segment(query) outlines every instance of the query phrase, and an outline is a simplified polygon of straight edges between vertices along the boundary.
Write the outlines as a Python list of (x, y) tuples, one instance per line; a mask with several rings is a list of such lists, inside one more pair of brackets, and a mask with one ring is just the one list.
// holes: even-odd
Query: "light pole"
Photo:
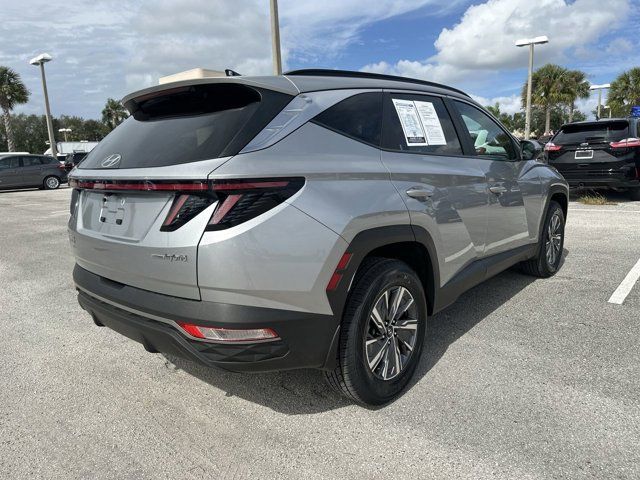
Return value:
[(68, 128), (60, 128), (58, 131), (62, 133), (63, 133), (64, 137), (64, 141), (67, 142), (67, 133), (71, 133), (72, 131), (72, 129)]
[(597, 116), (597, 120), (599, 120), (601, 116), (601, 111), (602, 105), (601, 107), (602, 97), (602, 90), (610, 88), (610, 84), (603, 84), (599, 85), (592, 85), (590, 86), (590, 90), (597, 90), (598, 92), (598, 99)]
[(534, 38), (517, 40), (515, 44), (518, 47), (529, 46), (529, 62), (527, 88), (526, 108), (525, 117), (525, 139), (530, 139), (531, 121), (531, 107), (532, 85), (533, 57), (535, 44), (545, 44), (549, 41), (547, 36), (539, 36)]
[(275, 75), (281, 75), (282, 73), (281, 51), (280, 46), (280, 37), (279, 26), (278, 9), (277, 0), (270, 0), (271, 28), (272, 42), (273, 70)]
[(32, 65), (41, 67), (40, 68), (43, 88), (45, 103), (46, 118), (51, 151), (52, 157), (57, 158), (57, 151), (54, 134), (53, 126), (50, 109), (45, 75), (44, 64), (52, 60), (52, 58), (48, 53), (43, 53), (32, 59), (28, 62)]

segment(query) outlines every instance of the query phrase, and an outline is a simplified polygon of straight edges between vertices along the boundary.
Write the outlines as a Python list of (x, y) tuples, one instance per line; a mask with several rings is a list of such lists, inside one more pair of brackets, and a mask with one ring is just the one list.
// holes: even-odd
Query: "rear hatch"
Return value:
[(194, 299), (200, 298), (197, 282), (197, 246), (218, 201), (207, 180), (208, 175), (240, 151), (291, 99), (292, 95), (234, 81), (230, 83), (220, 82), (182, 86), (155, 91), (128, 99), (126, 106), (133, 114), (105, 138), (71, 174), (71, 186), (74, 187), (70, 228), (71, 242), (78, 265), (115, 282), (168, 295)]
[(545, 146), (545, 150), (549, 163), (558, 169), (567, 180), (600, 180), (632, 178), (636, 170), (629, 164), (634, 162), (637, 147), (627, 140), (636, 140), (634, 135), (630, 130), (629, 121), (624, 119), (592, 121), (565, 125)]

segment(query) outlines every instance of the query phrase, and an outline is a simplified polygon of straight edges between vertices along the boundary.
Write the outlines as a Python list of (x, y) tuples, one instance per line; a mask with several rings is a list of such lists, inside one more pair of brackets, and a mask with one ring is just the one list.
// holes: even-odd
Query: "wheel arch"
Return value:
[(325, 364), (324, 368), (331, 369), (335, 367), (335, 362), (343, 313), (353, 284), (365, 259), (374, 256), (400, 260), (408, 264), (418, 275), (423, 285), (427, 302), (427, 311), (430, 316), (433, 312), (440, 283), (439, 270), (435, 246), (432, 238), (428, 232), (420, 227), (408, 225), (393, 225), (369, 229), (358, 233), (349, 244), (344, 254), (352, 254), (346, 267), (342, 272), (342, 279), (336, 291), (327, 291), (328, 299), (338, 324)]

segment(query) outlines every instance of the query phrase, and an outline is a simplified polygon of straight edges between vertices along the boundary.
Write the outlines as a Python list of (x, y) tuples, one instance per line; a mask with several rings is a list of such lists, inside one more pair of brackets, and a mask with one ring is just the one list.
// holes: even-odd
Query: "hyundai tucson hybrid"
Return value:
[(572, 188), (609, 188), (628, 192), (632, 200), (640, 200), (640, 118), (631, 117), (629, 118), (605, 119), (595, 121), (579, 122), (563, 125), (556, 135), (545, 146), (545, 157), (567, 180)]
[(99, 326), (106, 326), (138, 342), (147, 349), (234, 371), (266, 371), (297, 368), (321, 368), (332, 386), (359, 403), (377, 405), (391, 401), (407, 386), (421, 357), (429, 317), (454, 302), (463, 291), (518, 263), (526, 273), (545, 278), (555, 274), (561, 265), (568, 194), (567, 183), (555, 169), (535, 159), (540, 152), (535, 143), (518, 141), (468, 95), (443, 85), (399, 77), (338, 71), (304, 70), (271, 77), (236, 77), (192, 80), (153, 87), (128, 95), (122, 101), (132, 115), (112, 132), (71, 173), (72, 198), (69, 236), (76, 262), (74, 277), (81, 305)]

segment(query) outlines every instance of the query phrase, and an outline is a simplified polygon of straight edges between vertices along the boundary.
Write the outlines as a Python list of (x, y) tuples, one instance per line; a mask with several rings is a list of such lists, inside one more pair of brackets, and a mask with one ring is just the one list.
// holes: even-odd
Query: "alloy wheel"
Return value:
[(47, 187), (51, 189), (55, 189), (59, 186), (59, 182), (55, 177), (51, 177), (46, 180)]
[(368, 367), (375, 376), (384, 380), (390, 380), (398, 376), (407, 364), (416, 344), (418, 325), (418, 309), (413, 297), (407, 288), (400, 286), (395, 286), (387, 289), (380, 295), (370, 313), (365, 340), (365, 354)]
[(561, 256), (562, 236), (562, 221), (559, 213), (557, 210), (552, 216), (548, 226), (546, 244), (546, 257), (548, 265), (555, 268), (556, 260)]

